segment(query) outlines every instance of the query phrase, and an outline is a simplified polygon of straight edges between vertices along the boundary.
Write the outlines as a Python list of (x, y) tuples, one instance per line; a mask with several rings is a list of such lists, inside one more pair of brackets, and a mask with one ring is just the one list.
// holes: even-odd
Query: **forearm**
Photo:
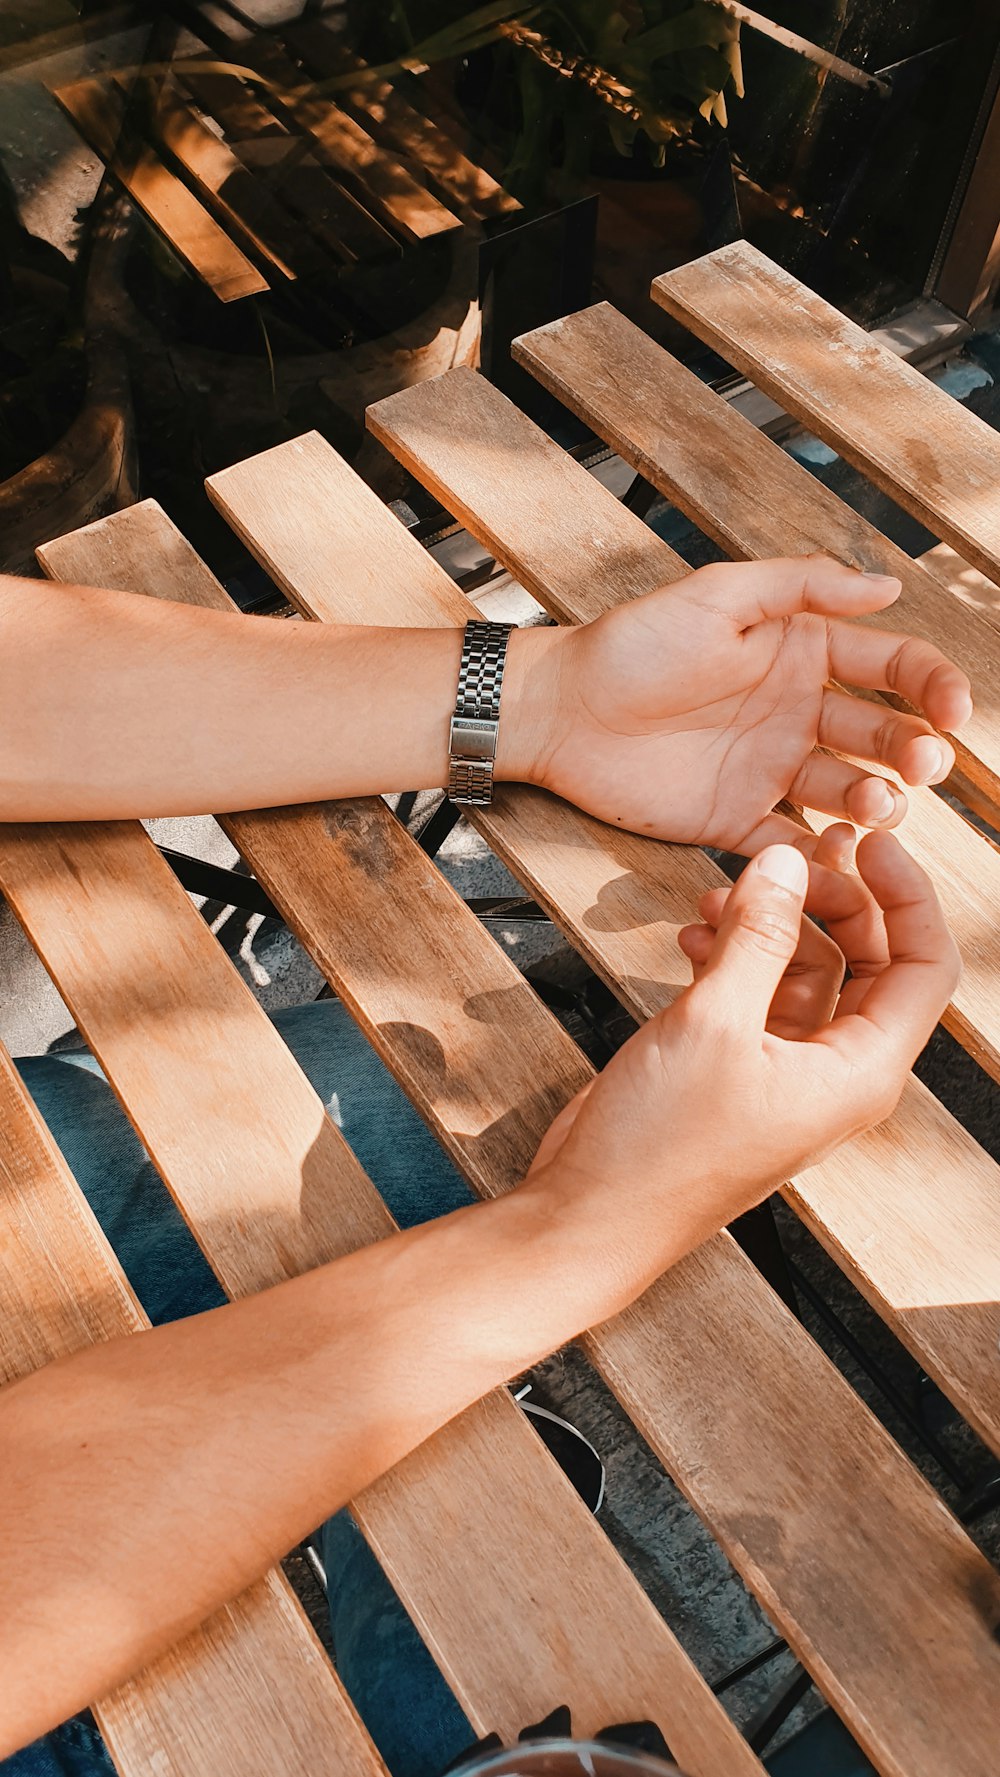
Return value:
[[(225, 811), (442, 785), (446, 781), (448, 725), (457, 683), (462, 631), (347, 628), (270, 620), (169, 604), (120, 593), (0, 578), (0, 820), (122, 818)], [(497, 776), (528, 777), (552, 698), (545, 663), (559, 640), (557, 631), (517, 631), (508, 654)]]
[(539, 1191), (527, 1187), (496, 1203), (479, 1205), (391, 1239), (239, 1304), (85, 1352), (34, 1374), (0, 1396), (0, 1498), (5, 1535), (0, 1578), (0, 1758), (111, 1688), (252, 1581), (314, 1527), (480, 1395), (623, 1304), (622, 1279), (601, 1262), (596, 1230), (568, 1227)]

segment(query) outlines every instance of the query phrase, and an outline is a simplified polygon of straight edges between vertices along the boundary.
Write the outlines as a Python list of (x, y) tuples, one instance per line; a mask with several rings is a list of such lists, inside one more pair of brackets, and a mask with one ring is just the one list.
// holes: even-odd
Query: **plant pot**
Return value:
[(647, 178), (591, 177), (590, 188), (599, 194), (594, 271), (594, 298), (611, 303), (662, 344), (676, 347), (684, 332), (649, 296), (653, 278), (698, 256), (708, 245), (700, 175), (684, 171), (674, 176), (651, 172)]
[(147, 490), (157, 495), (181, 526), (201, 538), (204, 514), (199, 485), (204, 476), (307, 430), (318, 429), (384, 499), (395, 497), (409, 484), (406, 474), (365, 429), (365, 408), (375, 401), (453, 367), (478, 364), (480, 322), (477, 296), (477, 237), (474, 229), (466, 229), (455, 243), (447, 273), (424, 308), (377, 338), (310, 351), (277, 346), (269, 357), (262, 331), (256, 350), (219, 350), (196, 333), (174, 328), (167, 339), (145, 304), (124, 293), (119, 298), (119, 330), (128, 354), (136, 403)]
[(104, 350), (94, 350), (91, 359), (86, 397), (81, 411), (56, 445), (14, 476), (0, 484), (0, 571), (25, 574), (36, 572), (35, 549), (40, 544), (131, 503), (136, 497), (130, 406), (126, 379), (118, 361)]
[(95, 210), (93, 247), (87, 278), (84, 310), (88, 378), (82, 405), (60, 439), (30, 463), (0, 484), (0, 570), (12, 573), (37, 574), (35, 551), (39, 544), (130, 503), (137, 497), (132, 414), (125, 363), (104, 317), (105, 303), (117, 274), (125, 227), (122, 208), (110, 199)]

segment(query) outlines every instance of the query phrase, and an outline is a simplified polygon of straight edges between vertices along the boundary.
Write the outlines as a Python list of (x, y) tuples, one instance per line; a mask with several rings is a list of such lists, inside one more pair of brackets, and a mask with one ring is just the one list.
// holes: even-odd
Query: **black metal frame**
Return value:
[(279, 910), (256, 879), (243, 867), (228, 868), (161, 846), (157, 849), (184, 889), (193, 894), (204, 896), (208, 901), (218, 903), (219, 907), (232, 906), (241, 911), (282, 919)]

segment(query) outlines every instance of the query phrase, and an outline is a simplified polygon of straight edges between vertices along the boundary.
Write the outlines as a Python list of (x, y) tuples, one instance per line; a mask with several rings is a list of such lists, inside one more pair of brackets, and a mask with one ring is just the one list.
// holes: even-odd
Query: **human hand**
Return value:
[[(787, 846), (768, 847), (747, 867), (734, 889), (715, 891), (702, 902), (703, 924), (686, 928), (680, 939), (695, 968), (695, 981), (670, 1008), (647, 1023), (561, 1114), (543, 1140), (526, 1183), (538, 1186), (569, 1228), (612, 1269), (617, 1306), (622, 1306), (660, 1272), (833, 1147), (891, 1115), (911, 1067), (956, 987), (959, 959), (927, 876), (889, 834), (868, 834), (857, 847), (858, 876), (842, 877), (829, 864), (843, 831), (827, 841), (816, 875), (827, 918), (843, 950), (802, 917), (809, 868), (801, 854)], [(853, 977), (841, 991), (845, 958)]]
[[(899, 595), (899, 581), (863, 575), (824, 556), (796, 560), (714, 564), (578, 628), (560, 632), (538, 717), (542, 733), (532, 764), (507, 770), (508, 776), (524, 775), (610, 823), (677, 842), (708, 844), (751, 856), (767, 844), (802, 839), (794, 824), (773, 810), (783, 797), (866, 827), (895, 825), (906, 810), (905, 795), (884, 778), (818, 749), (828, 749), (892, 767), (909, 784), (943, 781), (954, 764), (954, 751), (932, 727), (956, 730), (972, 714), (968, 680), (935, 647), (924, 641), (843, 620), (884, 609)], [(829, 686), (830, 679), (869, 689), (894, 691), (925, 714), (927, 721)]]

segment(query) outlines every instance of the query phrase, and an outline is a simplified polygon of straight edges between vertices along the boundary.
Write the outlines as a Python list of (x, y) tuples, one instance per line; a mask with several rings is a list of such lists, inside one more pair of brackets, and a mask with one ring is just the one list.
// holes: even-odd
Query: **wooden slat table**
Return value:
[[(895, 1777), (996, 1777), (1000, 1576), (726, 1233), (667, 1274), (631, 1311), (586, 1336), (584, 1348), (880, 1771)], [(227, 1292), (242, 1295), (384, 1234), (388, 1213), (283, 1044), (137, 824), (0, 829), (0, 886), (38, 949)], [(644, 1715), (658, 1721), (690, 1777), (761, 1777), (758, 1762), (509, 1398), (498, 1390), (355, 1501), (353, 1511), (475, 1727), (509, 1734), (566, 1701), (580, 1730)], [(591, 1074), (587, 1061), (381, 800), (225, 816), (225, 829), (477, 1193), (492, 1196), (517, 1184), (552, 1116)], [(787, 1198), (988, 1442), (1000, 1450), (1000, 1172), (915, 1080), (892, 1121), (787, 1187)], [(482, 380), (458, 371), (373, 409), (372, 427), (562, 621), (578, 621), (684, 573), (680, 559)], [(382, 1770), (280, 1576), (272, 1576), (97, 1711), (120, 1770), (145, 1773), (153, 1744), (169, 1772)], [(211, 497), (300, 611), (314, 620), (431, 625), (462, 623), (468, 607), (449, 579), (323, 440), (309, 435), (213, 477)], [(688, 977), (675, 937), (700, 891), (722, 879), (704, 854), (623, 834), (525, 786), (506, 786), (475, 824), (640, 1019), (665, 1005)], [(17, 1309), (0, 1350), (8, 1377), (83, 1342), (142, 1325), (136, 1302), (9, 1065), (0, 1054), (0, 1266)], [(160, 508), (149, 501), (44, 547), (41, 564), (50, 576), (224, 608), (228, 597)], [(949, 809), (947, 829), (922, 814), (918, 838), (934, 869), (964, 881), (976, 938), (990, 938), (987, 904), (972, 892), (988, 847)], [(996, 1028), (984, 985), (955, 1005), (953, 1026), (993, 1064)], [(650, 472), (706, 496), (679, 438), (671, 452), (646, 449)], [(928, 617), (958, 608), (929, 575), (912, 568), (906, 585)], [(768, 547), (737, 500), (720, 524), (746, 555)], [(825, 522), (847, 525), (837, 510), (800, 508), (802, 548)], [(596, 400), (570, 351), (559, 394)], [(889, 545), (862, 527), (853, 546), (882, 566)], [(619, 446), (627, 455), (640, 418), (623, 414)], [(522, 348), (533, 369), (550, 334)], [(764, 502), (772, 458), (754, 473)], [(608, 379), (628, 371), (605, 347)], [(273, 1114), (262, 1124), (252, 1107), (265, 1094)]]
[[(812, 1169), (795, 1187), (793, 1199), (828, 1249), (995, 1449), (1000, 1449), (1000, 1369), (996, 1357), (1000, 1310), (1000, 1169), (915, 1081), (895, 1120), (892, 1142), (876, 1131)], [(614, 602), (683, 576), (681, 559), (479, 377), (456, 372), (371, 408), (368, 418), (377, 435), (411, 467), (418, 463), (425, 483), (555, 615), (583, 621)], [(689, 976), (685, 963), (665, 942), (668, 931), (686, 921), (696, 896), (726, 880), (704, 854), (595, 828), (602, 866), (584, 876), (571, 852), (538, 838), (527, 869), (522, 854), (502, 842), (496, 814), (483, 830), (513, 870), (559, 916), (564, 927), (637, 1018), (655, 1014)], [(567, 860), (555, 896), (547, 896), (542, 873), (551, 856), (557, 870)], [(936, 1254), (934, 1292), (929, 1301), (924, 1253)], [(491, 439), (490, 456), (468, 451), (469, 436)], [(913, 1238), (900, 1242), (899, 1227), (906, 1226)], [(967, 829), (957, 816), (956, 829), (964, 842)]]

